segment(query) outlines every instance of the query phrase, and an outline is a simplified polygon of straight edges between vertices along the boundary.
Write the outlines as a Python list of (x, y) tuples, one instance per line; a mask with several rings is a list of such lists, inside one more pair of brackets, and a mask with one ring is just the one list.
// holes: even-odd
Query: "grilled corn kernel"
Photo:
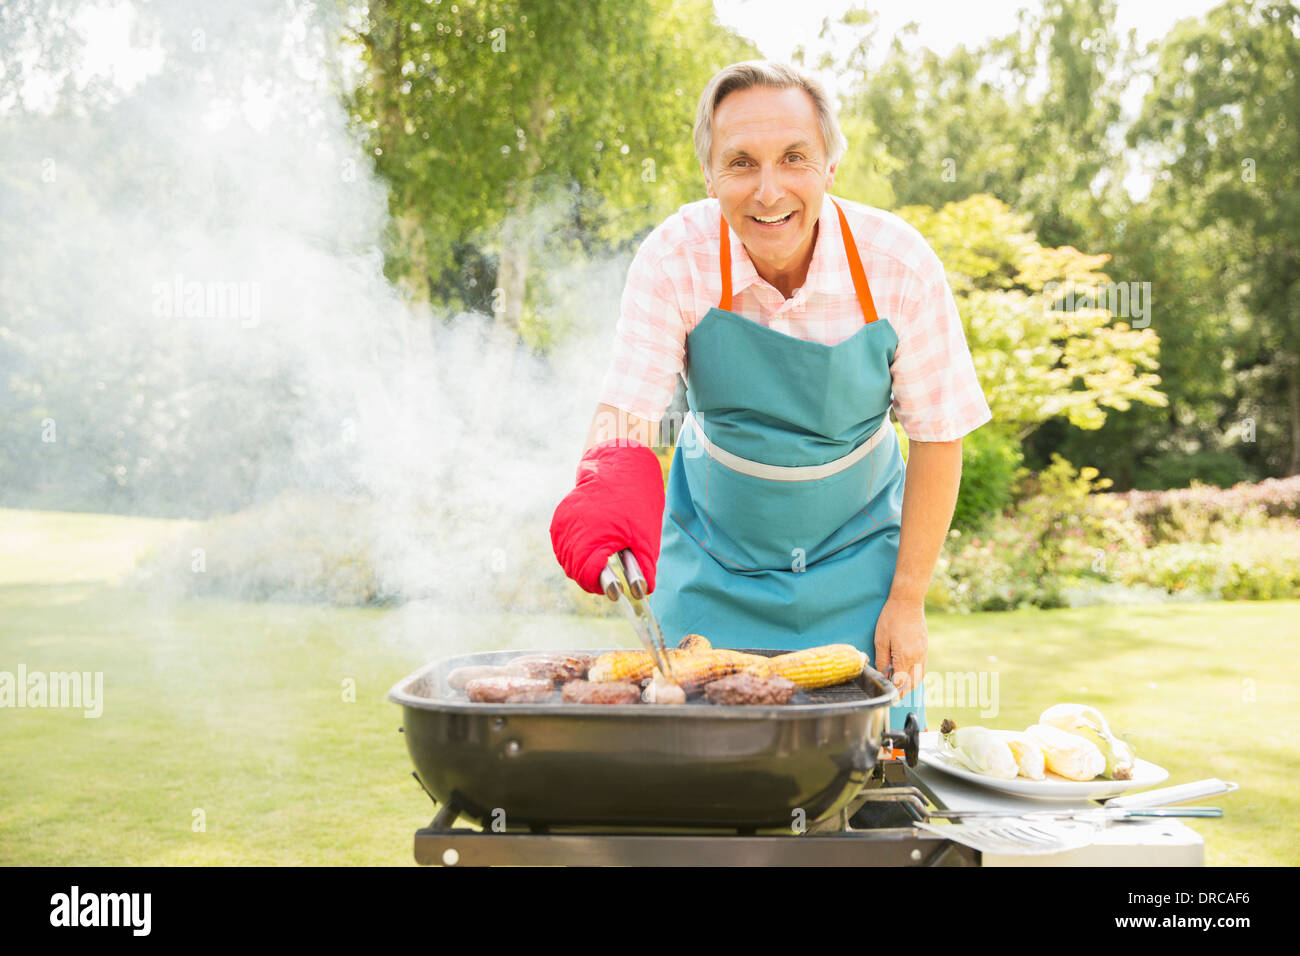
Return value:
[(700, 692), (706, 684), (736, 672), (745, 664), (743, 660), (746, 656), (733, 651), (721, 650), (699, 652), (670, 652), (669, 661), (672, 670), (671, 679), (689, 696)]
[(802, 689), (809, 690), (835, 685), (855, 678), (862, 673), (867, 661), (867, 654), (847, 644), (835, 644), (797, 651), (761, 660), (746, 668), (746, 672), (761, 676), (780, 676), (789, 679)]
[(677, 649), (684, 651), (693, 652), (712, 650), (712, 646), (708, 639), (701, 635), (697, 634), (687, 634), (677, 646)]
[[(764, 657), (726, 649), (697, 650), (669, 649), (668, 659), (678, 683), (689, 693), (694, 693), (705, 683), (768, 660)], [(614, 680), (644, 681), (657, 671), (648, 651), (627, 650), (606, 653), (600, 656), (588, 671), (587, 680), (600, 682)]]
[(597, 682), (621, 680), (640, 681), (650, 677), (655, 670), (653, 660), (647, 651), (628, 650), (609, 652), (598, 657), (588, 672), (588, 680)]

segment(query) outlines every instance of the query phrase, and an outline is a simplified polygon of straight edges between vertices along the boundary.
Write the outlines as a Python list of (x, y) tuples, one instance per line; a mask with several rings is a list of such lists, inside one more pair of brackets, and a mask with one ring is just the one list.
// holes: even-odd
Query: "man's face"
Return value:
[[(760, 271), (786, 271), (800, 268), (811, 255), (814, 230), (821, 212), (824, 194), (832, 183), (835, 169), (827, 166), (825, 148), (812, 99), (803, 90), (756, 87), (726, 95), (715, 111), (709, 170), (705, 170), (709, 196), (718, 199), (727, 222), (737, 232)], [(776, 224), (761, 222), (779, 217), (789, 217)]]

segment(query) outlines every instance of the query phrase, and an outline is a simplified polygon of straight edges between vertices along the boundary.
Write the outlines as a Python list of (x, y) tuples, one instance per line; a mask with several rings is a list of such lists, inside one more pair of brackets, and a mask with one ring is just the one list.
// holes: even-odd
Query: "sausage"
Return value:
[(549, 700), (554, 690), (554, 683), (549, 680), (518, 676), (477, 677), (465, 685), (465, 693), (471, 701), (489, 703), (523, 703)]
[(710, 703), (722, 705), (787, 705), (798, 688), (795, 683), (783, 677), (759, 677), (744, 673), (737, 673), (712, 682), (705, 687), (705, 696)]
[(528, 676), (524, 669), (510, 666), (492, 665), (480, 665), (455, 668), (446, 675), (446, 683), (454, 690), (463, 691), (470, 680), (486, 677), (517, 676)]
[(584, 680), (573, 680), (564, 684), (561, 690), (563, 700), (567, 703), (594, 704), (638, 704), (642, 696), (640, 690), (634, 682), (626, 681), (591, 682)]
[(591, 654), (557, 654), (531, 654), (512, 659), (508, 665), (521, 669), (530, 677), (550, 680), (561, 683), (585, 678), (595, 659)]

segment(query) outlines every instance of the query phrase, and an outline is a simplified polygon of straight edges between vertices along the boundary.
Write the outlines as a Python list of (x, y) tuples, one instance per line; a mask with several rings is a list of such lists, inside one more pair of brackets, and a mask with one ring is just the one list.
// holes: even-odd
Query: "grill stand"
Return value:
[(978, 866), (981, 854), (970, 848), (908, 826), (853, 830), (848, 821), (866, 804), (902, 807), (917, 820), (927, 817), (925, 795), (906, 784), (901, 761), (887, 761), (879, 765), (862, 794), (837, 815), (802, 834), (745, 831), (607, 830), (570, 832), (573, 828), (491, 831), (454, 826), (462, 811), (454, 799), (440, 808), (429, 826), (416, 831), (414, 843), (415, 861), (422, 865), (731, 866)]

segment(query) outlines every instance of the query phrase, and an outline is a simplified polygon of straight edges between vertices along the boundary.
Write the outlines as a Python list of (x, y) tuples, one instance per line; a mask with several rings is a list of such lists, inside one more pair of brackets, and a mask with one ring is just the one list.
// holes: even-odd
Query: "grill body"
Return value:
[(439, 804), (453, 803), (485, 826), (504, 828), (573, 825), (751, 828), (810, 826), (839, 812), (860, 792), (875, 766), (895, 689), (878, 673), (868, 669), (855, 681), (821, 692), (801, 692), (789, 706), (727, 707), (692, 701), (685, 705), (572, 705), (556, 702), (504, 705), (471, 703), (445, 686), (445, 675), (455, 667), (504, 662), (521, 652), (486, 652), (437, 661), (408, 676), (391, 690), (388, 698), (401, 707), (408, 750), (422, 784)]

